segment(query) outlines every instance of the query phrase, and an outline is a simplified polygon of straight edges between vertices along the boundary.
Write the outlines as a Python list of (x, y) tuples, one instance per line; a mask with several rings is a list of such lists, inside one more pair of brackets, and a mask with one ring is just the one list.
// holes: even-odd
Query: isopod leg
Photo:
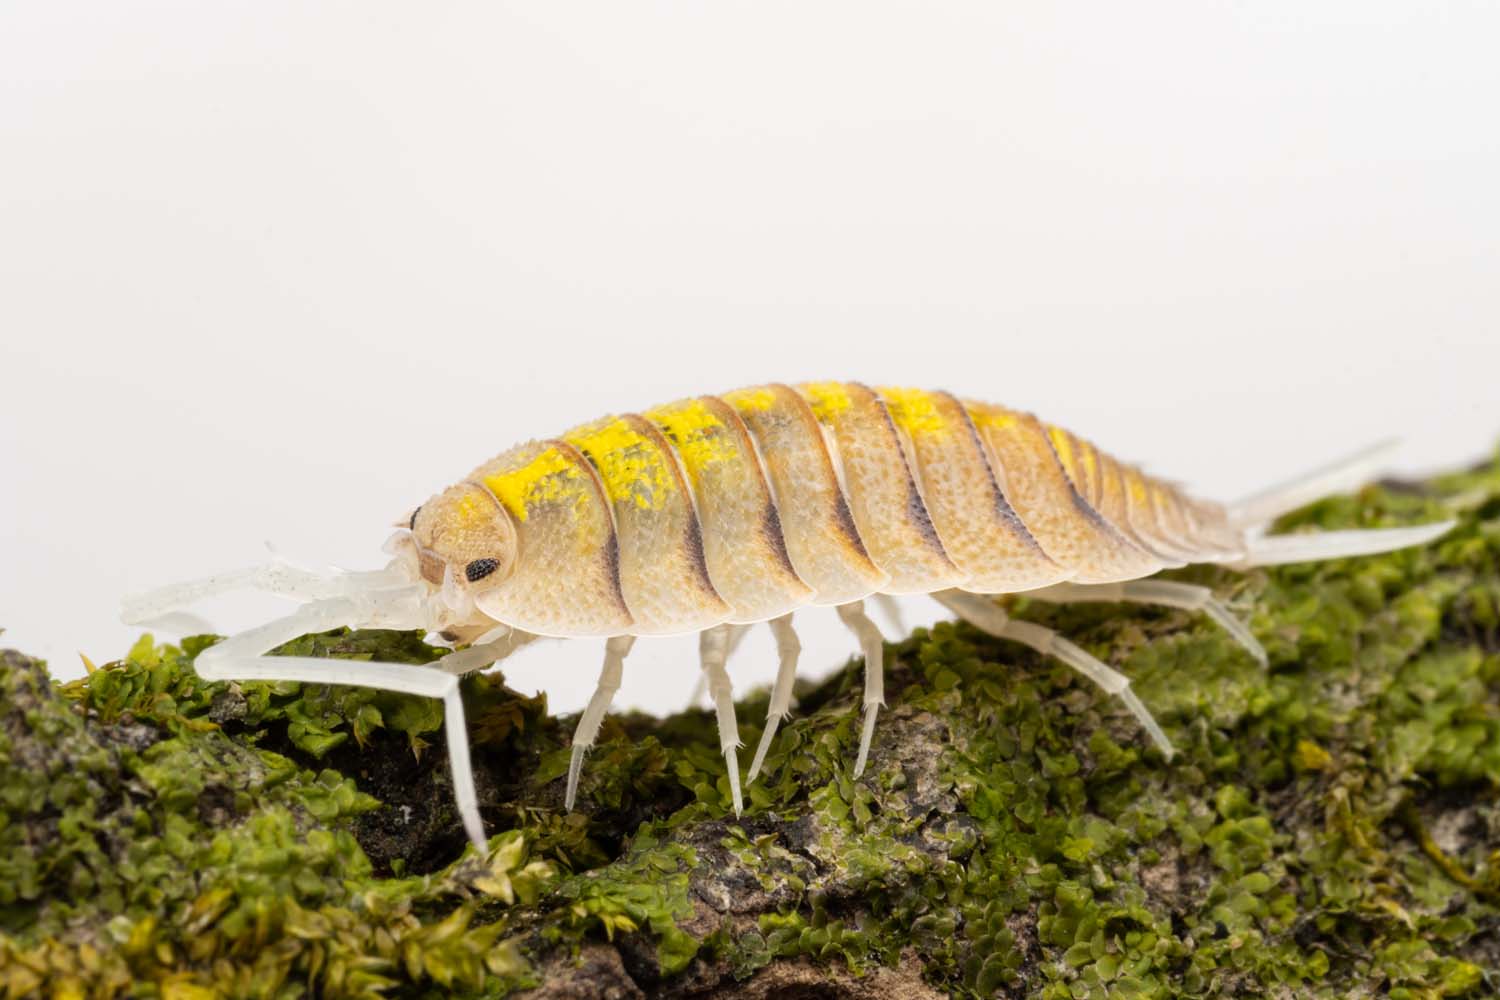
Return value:
[(521, 647), (539, 639), (537, 635), (516, 630), (510, 630), (505, 634), (489, 642), (478, 643), (444, 656), (433, 665), (449, 673), (464, 675), (483, 669), (506, 658)]
[[(487, 845), (479, 812), (457, 673), (477, 669), (507, 654), (508, 638), (449, 655), (431, 666), (286, 656), (265, 656), (270, 650), (304, 634), (359, 624), (358, 608), (353, 601), (337, 598), (309, 603), (291, 615), (235, 635), (201, 652), (194, 662), (195, 670), (207, 680), (257, 680), (350, 685), (438, 698), (443, 701), (448, 749), (456, 804), (465, 829), (476, 850), (482, 853)], [(460, 656), (458, 663), (446, 662)]]
[[(700, 672), (689, 699), (687, 706), (689, 710), (697, 708), (703, 701), (708, 692), (707, 674)], [(726, 660), (732, 656), (750, 629), (750, 625), (733, 625), (728, 627), (732, 630), (729, 640)]]
[(571, 811), (575, 803), (584, 756), (595, 741), (603, 719), (622, 680), (624, 659), (634, 644), (635, 636), (615, 636), (607, 640), (604, 664), (596, 688), (580, 718), (574, 734), (565, 797), (565, 808)]
[(775, 638), (779, 659), (778, 673), (772, 689), (766, 725), (747, 775), (747, 783), (755, 780), (781, 721), (790, 714), (795, 674), (801, 647), (792, 625), (791, 613), (771, 620), (769, 624)]
[(1054, 631), (1034, 623), (1014, 620), (988, 597), (954, 590), (935, 593), (934, 598), (971, 626), (995, 637), (1019, 642), (1043, 654), (1055, 657), (1086, 676), (1108, 693), (1119, 697), (1137, 719), (1163, 754), (1169, 759), (1175, 754), (1170, 742), (1149, 711), (1130, 688), (1129, 678), (1113, 669)]
[(726, 667), (735, 626), (716, 626), (700, 632), (700, 664), (716, 711), (722, 752), (725, 758), (734, 810), (737, 816), (744, 810), (736, 750), (740, 746), (732, 696), (732, 686)]
[(905, 636), (910, 630), (907, 626), (905, 617), (899, 601), (891, 594), (877, 593), (870, 598), (880, 609), (882, 614), (887, 620), (898, 636)]
[(1160, 605), (1202, 612), (1218, 624), (1263, 666), (1267, 665), (1268, 659), (1264, 648), (1249, 630), (1207, 587), (1167, 580), (1140, 580), (1096, 585), (1062, 584), (1027, 592), (1024, 596), (1057, 603), (1088, 602), (1125, 602)]
[(856, 779), (864, 772), (878, 711), (884, 703), (883, 688), (883, 661), (884, 637), (865, 612), (861, 601), (837, 606), (837, 611), (842, 621), (855, 635), (860, 643), (865, 661), (864, 717), (860, 743), (853, 774)]

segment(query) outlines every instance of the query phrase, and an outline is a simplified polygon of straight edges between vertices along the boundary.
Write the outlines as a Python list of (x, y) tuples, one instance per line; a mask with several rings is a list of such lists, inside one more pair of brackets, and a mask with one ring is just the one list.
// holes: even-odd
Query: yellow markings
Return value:
[(465, 492), (458, 501), (455, 510), (458, 521), (461, 527), (467, 528), (480, 521), (489, 517), (493, 507), (486, 504), (482, 504), (474, 492)]
[(1137, 503), (1144, 503), (1148, 500), (1146, 487), (1139, 472), (1133, 468), (1127, 468), (1125, 477), (1128, 494), (1131, 500)]
[(754, 388), (735, 391), (723, 397), (739, 412), (744, 413), (751, 413), (768, 411), (779, 405), (776, 393), (769, 389), (763, 388)]
[(656, 442), (641, 433), (620, 416), (571, 430), (561, 437), (587, 456), (598, 470), (598, 475), (611, 502), (630, 501), (642, 510), (659, 510), (673, 488), (672, 477), (667, 471), (666, 460)]
[(1099, 465), (1097, 452), (1092, 445), (1087, 442), (1082, 442), (1081, 450), (1085, 473), (1085, 480), (1092, 484), (1099, 480)]
[(1149, 493), (1152, 505), (1158, 515), (1164, 519), (1163, 524), (1170, 531), (1176, 531), (1180, 527), (1182, 519), (1182, 510), (1167, 489), (1159, 484), (1153, 483), (1149, 488)]
[(739, 450), (735, 441), (722, 422), (702, 400), (694, 399), (647, 411), (645, 416), (659, 427), (670, 441), (675, 445), (686, 469), (696, 482), (698, 471), (717, 462), (734, 460), (739, 457)]
[(656, 441), (642, 434), (625, 419), (614, 418), (578, 428), (564, 435), (564, 439), (578, 448), (595, 464), (608, 497), (613, 502), (631, 502), (642, 510), (659, 510), (675, 486)]
[(877, 391), (887, 404), (887, 408), (895, 424), (913, 437), (942, 434), (949, 429), (931, 394), (917, 389), (882, 387)]
[(527, 519), (529, 508), (546, 503), (559, 501), (579, 493), (576, 482), (581, 476), (579, 469), (557, 447), (546, 447), (520, 468), (492, 474), (484, 478), (483, 482), (511, 513), (523, 522)]
[(977, 427), (988, 430), (1005, 431), (1016, 425), (1019, 421), (1015, 415), (1006, 411), (995, 410), (985, 407), (977, 407), (966, 404), (965, 408)]
[(829, 421), (852, 406), (852, 401), (845, 385), (834, 382), (807, 383), (801, 387), (816, 417), (821, 421)]
[(1054, 425), (1048, 425), (1047, 430), (1048, 437), (1061, 463), (1071, 476), (1076, 479), (1075, 470), (1075, 460), (1070, 435), (1064, 430)]

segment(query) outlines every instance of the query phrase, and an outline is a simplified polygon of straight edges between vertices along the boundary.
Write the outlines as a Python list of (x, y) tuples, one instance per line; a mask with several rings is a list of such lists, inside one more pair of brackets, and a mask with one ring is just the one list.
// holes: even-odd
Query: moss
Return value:
[[(838, 996), (852, 977), (912, 976), (949, 995), (1050, 997), (1463, 996), (1490, 990), (1500, 969), (1500, 463), (1415, 484), (1388, 484), (1317, 504), (1286, 519), (1281, 530), (1389, 525), (1457, 515), (1461, 527), (1427, 550), (1238, 574), (1201, 567), (1172, 575), (1212, 586), (1254, 625), (1272, 660), (1263, 670), (1205, 619), (1170, 609), (1014, 602), (1014, 613), (1053, 626), (1126, 672), (1181, 752), (1169, 764), (1144, 741), (1127, 712), (1064, 667), (958, 625), (942, 624), (889, 647), (888, 700), (865, 779), (848, 778), (858, 733), (859, 663), (803, 690), (799, 715), (783, 728), (742, 818), (734, 818), (710, 713), (611, 717), (586, 769), (579, 813), (560, 809), (571, 724), (489, 676), (464, 682), (485, 821), (496, 834), (483, 858), (467, 850), (453, 812), (437, 706), (421, 699), (323, 685), (203, 684), (190, 668), (206, 637), (172, 647), (143, 640), (122, 660), (59, 688), (34, 660), (7, 653), (0, 671), (0, 982), (4, 995), (293, 996), (500, 996), (534, 985), (606, 991), (702, 996), (811, 962)], [(438, 655), (412, 634), (339, 631), (297, 640), (287, 652), (425, 662)], [(766, 696), (756, 692), (739, 706), (746, 742), (757, 740)]]

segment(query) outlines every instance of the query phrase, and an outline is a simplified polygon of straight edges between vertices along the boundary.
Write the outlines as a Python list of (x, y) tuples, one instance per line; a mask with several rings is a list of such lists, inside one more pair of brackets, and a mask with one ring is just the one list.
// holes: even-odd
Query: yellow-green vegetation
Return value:
[[(709, 712), (611, 718), (586, 768), (580, 812), (560, 809), (571, 722), (487, 676), (464, 686), (491, 846), (482, 858), (466, 846), (451, 805), (438, 706), (422, 699), (308, 684), (203, 684), (190, 665), (209, 638), (167, 647), (144, 639), (126, 657), (68, 685), (53, 686), (37, 662), (11, 653), (0, 664), (0, 996), (497, 996), (569, 982), (623, 995), (706, 996), (799, 963), (840, 983), (883, 970), (917, 995), (1036, 997), (1435, 997), (1489, 994), (1500, 977), (1500, 461), (1469, 472), (1327, 501), (1287, 519), (1280, 529), (1392, 525), (1456, 515), (1460, 528), (1425, 550), (1248, 573), (1193, 569), (1178, 576), (1212, 585), (1249, 619), (1271, 655), (1265, 671), (1207, 621), (1182, 612), (1102, 605), (1058, 608), (1016, 600), (1015, 613), (1056, 627), (1128, 674), (1181, 753), (1170, 764), (1148, 747), (1126, 711), (1064, 667), (953, 624), (920, 631), (889, 648), (888, 700), (864, 780), (848, 777), (858, 734), (859, 663), (809, 687), (736, 821)], [(303, 637), (288, 652), (424, 662), (438, 655), (411, 634), (360, 632)], [(738, 706), (750, 742), (765, 711), (764, 694)]]

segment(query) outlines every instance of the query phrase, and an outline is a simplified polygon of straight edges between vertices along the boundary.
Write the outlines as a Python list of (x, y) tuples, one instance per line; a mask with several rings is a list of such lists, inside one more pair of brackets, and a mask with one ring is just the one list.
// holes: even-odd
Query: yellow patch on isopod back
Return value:
[(913, 436), (941, 434), (950, 429), (949, 421), (945, 421), (932, 394), (923, 390), (897, 387), (880, 387), (877, 391), (884, 400), (894, 423), (909, 435)]
[(646, 411), (643, 415), (658, 426), (676, 449), (689, 475), (695, 483), (704, 467), (715, 463), (736, 460), (740, 455), (734, 436), (727, 433), (723, 421), (700, 399), (691, 399)]
[(642, 510), (658, 510), (675, 485), (663, 455), (653, 442), (623, 418), (613, 417), (569, 431), (562, 438), (577, 447), (595, 465), (608, 498), (613, 502), (629, 501)]
[(484, 477), (482, 482), (518, 520), (525, 521), (528, 517), (530, 508), (546, 503), (554, 503), (576, 494), (580, 471), (556, 446), (543, 449), (519, 468), (494, 473)]
[(821, 421), (828, 421), (852, 407), (852, 400), (846, 384), (834, 382), (805, 383), (800, 387), (815, 415)]

